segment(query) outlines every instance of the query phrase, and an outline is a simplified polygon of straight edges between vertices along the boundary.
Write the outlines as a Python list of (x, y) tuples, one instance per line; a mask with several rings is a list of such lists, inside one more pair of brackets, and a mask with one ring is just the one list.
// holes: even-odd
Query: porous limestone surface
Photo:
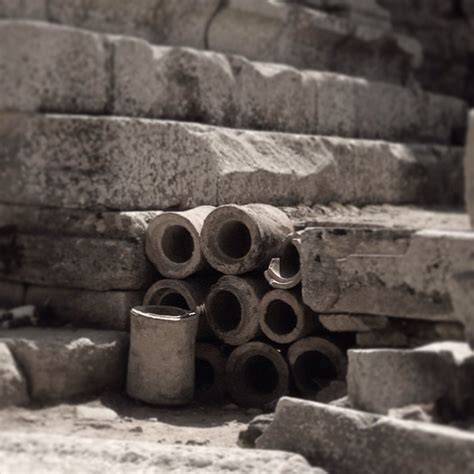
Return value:
[(354, 408), (375, 413), (386, 414), (391, 408), (399, 408), (410, 405), (434, 404), (441, 400), (452, 403), (456, 408), (461, 409), (462, 401), (468, 398), (471, 387), (464, 386), (463, 365), (468, 358), (472, 359), (474, 354), (466, 342), (440, 342), (413, 349), (351, 349), (348, 353), (348, 374), (347, 378), (349, 399)]
[(435, 146), (406, 145), (383, 142), (266, 132), (242, 131), (209, 126), (133, 118), (19, 114), (0, 114), (0, 137), (4, 145), (0, 151), (0, 200), (10, 203), (56, 207), (133, 210), (148, 209), (187, 208), (202, 204), (212, 205), (256, 202), (280, 205), (327, 203), (335, 201), (359, 204), (394, 203), (455, 203), (459, 198), (457, 193), (462, 177), (461, 149)]
[(25, 377), (13, 356), (8, 346), (4, 343), (0, 343), (0, 409), (15, 405), (25, 405), (29, 403), (29, 399), (27, 381)]
[(342, 474), (365, 474), (371, 472), (382, 472), (388, 474), (397, 474), (401, 472), (416, 472), (420, 474), (438, 474), (470, 472), (474, 470), (474, 435), (469, 432), (434, 424), (401, 420), (314, 402), (283, 397), (278, 403), (274, 421), (256, 442), (258, 449), (281, 449), (301, 454), (307, 458), (309, 462), (331, 472)]
[(10, 432), (0, 432), (0, 463), (4, 474), (33, 471), (38, 472), (62, 473), (68, 471), (87, 473), (94, 473), (107, 471), (121, 473), (154, 473), (167, 472), (194, 473), (198, 472), (215, 473), (239, 472), (246, 473), (265, 473), (284, 472), (290, 474), (310, 473), (315, 474), (324, 474), (323, 470), (312, 468), (302, 456), (278, 451), (246, 450), (231, 448), (161, 445), (152, 442), (109, 440), (101, 438), (90, 438), (75, 436), (61, 436), (49, 434), (30, 434)]
[(82, 330), (42, 328), (22, 328), (24, 329), (4, 330), (0, 331), (0, 342), (7, 346), (27, 379), (31, 400), (39, 402), (54, 402), (67, 400), (79, 396), (98, 394), (105, 390), (121, 389), (124, 385), (128, 352), (128, 333), (116, 331)]
[(414, 232), (397, 231), (386, 229), (334, 229), (314, 228), (304, 231), (302, 245), (303, 299), (312, 309), (319, 312), (369, 314), (390, 316), (404, 318), (455, 321), (456, 317), (448, 289), (448, 282), (451, 275), (472, 269), (474, 234), (468, 231), (423, 230)]

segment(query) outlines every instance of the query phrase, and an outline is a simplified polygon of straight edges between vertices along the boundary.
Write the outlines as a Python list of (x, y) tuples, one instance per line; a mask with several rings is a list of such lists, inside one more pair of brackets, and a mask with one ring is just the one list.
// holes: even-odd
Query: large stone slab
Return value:
[(0, 343), (0, 409), (10, 406), (15, 406), (24, 405), (29, 403), (29, 399), (27, 381), (24, 375), (15, 360), (8, 346), (4, 343)]
[(467, 210), (470, 216), (471, 221), (471, 225), (474, 229), (474, 110), (469, 115), (469, 129), (465, 151), (464, 163), (465, 187), (465, 199)]
[(225, 448), (167, 445), (141, 441), (128, 441), (98, 438), (88, 438), (80, 436), (62, 436), (43, 433), (27, 433), (6, 431), (0, 433), (0, 463), (2, 467), (2, 473), (11, 474), (19, 472), (35, 472), (40, 471), (58, 474), (68, 471), (86, 473), (95, 473), (105, 471), (124, 473), (149, 473), (176, 472), (193, 474), (197, 472), (220, 473), (235, 471), (253, 474), (283, 472), (290, 474), (324, 474), (323, 470), (311, 467), (302, 456), (278, 451), (246, 450), (234, 448)]
[(447, 285), (451, 274), (469, 270), (474, 264), (472, 250), (474, 243), (474, 236), (471, 232), (430, 230), (411, 232), (407, 230), (339, 228), (330, 229), (314, 228), (303, 232), (302, 248), (303, 300), (316, 312), (370, 314), (407, 318), (451, 321), (456, 319)]
[(424, 404), (449, 403), (461, 412), (465, 400), (474, 396), (471, 384), (465, 385), (463, 364), (469, 359), (474, 360), (474, 354), (467, 343), (461, 342), (441, 342), (420, 347), (416, 349), (369, 349), (363, 350), (353, 349), (348, 351), (348, 392), (351, 404), (355, 408), (371, 412), (385, 414), (391, 409), (412, 405)]
[(93, 291), (70, 288), (64, 288), (29, 286), (26, 293), (26, 303), (36, 305), (47, 319), (49, 325), (71, 324), (75, 327), (83, 327), (127, 331), (130, 325), (130, 312), (131, 308), (142, 304), (144, 292), (138, 291)]
[(474, 433), (434, 424), (400, 420), (314, 402), (285, 398), (281, 398), (277, 406), (275, 420), (257, 441), (257, 448), (272, 449), (280, 449), (301, 454), (307, 458), (310, 463), (339, 474), (363, 474), (375, 472), (382, 472), (386, 474), (398, 474), (402, 472), (415, 472), (419, 474), (440, 474), (470, 472), (474, 470)]
[(342, 72), (349, 75), (369, 77), (389, 82), (403, 82), (409, 72), (419, 65), (421, 58), (421, 48), (417, 42), (408, 38), (387, 33), (386, 29), (375, 26), (356, 26), (349, 20), (284, 2), (241, 0), (230, 0), (216, 15), (209, 27), (208, 42), (210, 49), (243, 55), (253, 60), (291, 64), (297, 67)]
[(70, 399), (79, 396), (97, 394), (105, 390), (119, 389), (124, 386), (128, 353), (128, 333), (115, 331), (80, 330), (41, 328), (27, 328), (0, 331), (0, 342), (6, 344), (24, 373), (29, 385), (29, 392), (32, 400), (47, 403)]
[[(148, 223), (159, 212), (93, 212), (65, 209), (50, 209), (28, 206), (0, 205), (0, 228), (4, 229), (0, 241), (4, 240), (8, 246), (8, 251), (0, 255), (0, 276), (6, 280), (41, 285), (62, 287), (83, 288), (102, 291), (120, 289), (130, 290), (145, 289), (156, 277), (156, 271), (146, 258), (144, 250), (144, 235)], [(95, 308), (85, 320), (93, 321), (100, 312)], [(90, 300), (89, 311), (93, 301), (99, 303), (95, 296)], [(58, 302), (57, 296), (51, 296), (55, 306)], [(64, 321), (69, 317), (64, 313), (60, 319)], [(61, 310), (70, 314), (68, 309), (62, 305)], [(112, 299), (117, 302), (117, 292)]]
[(299, 70), (283, 65), (253, 62), (241, 57), (185, 48), (155, 47), (143, 40), (122, 36), (111, 37), (72, 28), (30, 21), (0, 20), (0, 38), (6, 45), (20, 43), (24, 52), (19, 56), (17, 49), (5, 47), (0, 54), (0, 70), (5, 72), (0, 78), (0, 110), (84, 113), (110, 113), (114, 115), (193, 121), (239, 128), (416, 142), (450, 143), (452, 136), (465, 128), (466, 106), (461, 100), (429, 94), (416, 89), (324, 72)]
[(242, 131), (191, 124), (139, 119), (54, 115), (8, 114), (0, 115), (0, 137), (4, 145), (0, 151), (0, 200), (11, 203), (59, 207), (132, 210), (147, 209), (185, 208), (203, 204), (209, 205), (257, 202), (281, 205), (324, 203), (334, 201), (358, 204), (377, 203), (449, 203), (457, 200), (456, 189), (460, 189), (462, 153), (459, 149), (416, 145), (402, 145), (376, 141), (356, 140), (265, 132)]
[(3, 46), (0, 50), (0, 110), (23, 111), (42, 111), (96, 113), (104, 113), (107, 104), (110, 79), (107, 66), (108, 57), (105, 45), (99, 35), (70, 28), (60, 27), (54, 25), (31, 22), (20, 22), (0, 21), (0, 42)]

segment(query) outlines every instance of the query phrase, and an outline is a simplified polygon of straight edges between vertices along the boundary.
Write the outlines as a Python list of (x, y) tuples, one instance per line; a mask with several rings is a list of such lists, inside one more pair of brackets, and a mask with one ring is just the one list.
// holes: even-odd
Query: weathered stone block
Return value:
[(30, 111), (104, 113), (106, 105), (110, 78), (107, 69), (107, 52), (103, 41), (98, 35), (69, 28), (40, 23), (0, 21), (0, 42), (3, 46), (0, 50), (0, 111)]
[(18, 472), (46, 471), (56, 473), (69, 469), (89, 474), (111, 470), (115, 472), (161, 472), (172, 471), (189, 474), (201, 471), (214, 472), (236, 471), (246, 474), (257, 473), (272, 474), (276, 472), (311, 474), (326, 474), (322, 470), (311, 467), (302, 456), (278, 451), (246, 450), (231, 448), (164, 445), (150, 442), (97, 438), (87, 438), (80, 436), (67, 436), (46, 434), (20, 433), (10, 431), (0, 434), (0, 463), (7, 473)]
[(27, 381), (24, 375), (15, 360), (7, 345), (4, 343), (0, 343), (0, 409), (10, 406), (26, 405), (29, 400)]
[(456, 407), (461, 410), (462, 401), (469, 392), (470, 387), (462, 386), (461, 367), (466, 360), (473, 357), (473, 352), (466, 343), (442, 342), (420, 347), (414, 350), (380, 349), (359, 350), (353, 349), (348, 352), (349, 362), (347, 379), (349, 396), (352, 406), (358, 409), (383, 414), (392, 408), (398, 408), (410, 405), (435, 403), (441, 400), (452, 403)]
[(319, 317), (319, 322), (328, 330), (332, 332), (367, 332), (385, 329), (390, 327), (390, 322), (388, 318), (383, 316), (363, 315), (337, 314), (321, 314)]
[(418, 319), (444, 320), (449, 321), (455, 319), (452, 303), (447, 287), (449, 277), (454, 273), (467, 271), (473, 267), (472, 252), (474, 233), (427, 230), (412, 233), (398, 230), (336, 229), (313, 228), (304, 232), (302, 241), (303, 299), (313, 310), (319, 312), (369, 314)]
[(69, 399), (77, 396), (97, 394), (106, 389), (120, 389), (124, 386), (128, 351), (128, 334), (116, 331), (75, 330), (27, 328), (21, 329), (0, 331), (0, 342), (5, 343), (22, 369), (28, 381), (31, 399), (40, 402), (52, 402)]
[(257, 441), (257, 449), (280, 449), (301, 454), (312, 464), (339, 474), (362, 474), (372, 472), (382, 472), (388, 474), (397, 474), (401, 472), (416, 472), (420, 474), (439, 474), (469, 472), (474, 470), (474, 435), (469, 432), (433, 424), (399, 420), (324, 404), (284, 397), (280, 400), (276, 408), (275, 420)]
[(127, 331), (130, 325), (130, 311), (132, 307), (141, 305), (144, 293), (140, 291), (93, 291), (68, 288), (43, 287), (38, 286), (29, 286), (26, 293), (26, 303), (35, 305), (47, 315), (49, 324), (71, 324), (76, 327), (83, 327)]
[[(257, 202), (281, 205), (337, 201), (357, 204), (386, 202), (397, 203), (450, 203), (456, 201), (461, 177), (461, 153), (460, 149), (414, 145), (401, 145), (383, 142), (320, 137), (264, 132), (241, 131), (190, 124), (138, 119), (48, 115), (2, 114), (0, 118), (0, 137), (4, 144), (0, 152), (0, 199), (7, 202), (54, 207), (129, 209), (164, 209), (169, 207), (184, 208), (204, 204), (244, 203)], [(156, 186), (158, 180), (165, 185)]]

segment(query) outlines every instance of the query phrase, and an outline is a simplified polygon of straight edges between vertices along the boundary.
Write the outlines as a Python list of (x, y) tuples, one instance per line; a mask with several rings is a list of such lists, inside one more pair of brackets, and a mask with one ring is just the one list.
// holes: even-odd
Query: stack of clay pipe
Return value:
[(164, 212), (151, 221), (146, 234), (146, 253), (163, 278), (150, 287), (144, 298), (144, 305), (166, 305), (197, 311), (200, 316), (196, 357), (196, 375), (195, 396), (202, 401), (218, 401), (229, 395), (239, 406), (260, 407), (269, 406), (286, 393), (314, 399), (335, 381), (344, 379), (346, 366), (343, 341), (337, 341), (325, 331), (319, 322), (319, 317), (302, 303), (299, 245), (300, 236), (285, 213), (272, 206), (260, 204), (240, 205), (225, 205), (217, 208), (205, 206), (182, 212)]

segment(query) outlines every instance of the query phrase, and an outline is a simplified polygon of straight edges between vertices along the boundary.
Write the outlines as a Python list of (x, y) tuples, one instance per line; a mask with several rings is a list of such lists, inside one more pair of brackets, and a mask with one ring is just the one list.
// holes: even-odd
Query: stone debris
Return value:
[(0, 342), (7, 346), (28, 381), (28, 391), (32, 401), (47, 403), (73, 399), (73, 397), (98, 394), (107, 389), (120, 389), (124, 386), (126, 363), (128, 348), (128, 334), (119, 331), (76, 330), (45, 328), (26, 328), (22, 329), (0, 331)]
[(118, 417), (117, 413), (113, 410), (109, 408), (103, 407), (96, 407), (83, 405), (76, 408), (76, 416), (78, 420), (83, 420), (106, 421), (115, 421)]
[(7, 310), (0, 310), (0, 329), (8, 329), (21, 327), (26, 326), (34, 326), (38, 325), (39, 321), (39, 316), (37, 308), (33, 305), (27, 305), (14, 308)]
[(264, 473), (284, 472), (290, 474), (324, 474), (323, 470), (311, 467), (302, 456), (278, 451), (248, 450), (226, 448), (166, 445), (142, 441), (127, 441), (77, 436), (62, 436), (42, 433), (0, 432), (0, 463), (2, 467), (2, 473), (9, 474), (21, 472), (47, 471), (53, 474), (59, 474), (68, 471), (90, 474), (105, 471), (123, 473), (139, 473), (146, 472), (153, 473), (168, 472), (193, 473), (199, 472), (214, 473), (238, 472), (255, 474)]
[(301, 454), (312, 464), (332, 472), (352, 474), (375, 472), (393, 473), (412, 472), (431, 474), (461, 473), (474, 471), (474, 435), (466, 431), (432, 424), (401, 420), (304, 400), (293, 399), (284, 397), (279, 401), (273, 422), (256, 443), (258, 449), (279, 449)]
[(27, 379), (18, 365), (14, 357), (7, 344), (1, 341), (0, 346), (0, 409), (15, 405), (27, 405), (30, 401), (28, 389)]
[(367, 350), (352, 349), (348, 351), (349, 362), (347, 379), (349, 397), (353, 407), (370, 412), (385, 414), (391, 409), (413, 405), (434, 404), (440, 401), (449, 402), (458, 412), (462, 412), (466, 394), (469, 393), (469, 386), (464, 386), (466, 382), (464, 372), (469, 369), (469, 360), (473, 358), (474, 354), (465, 342), (441, 342), (413, 349), (379, 349)]

